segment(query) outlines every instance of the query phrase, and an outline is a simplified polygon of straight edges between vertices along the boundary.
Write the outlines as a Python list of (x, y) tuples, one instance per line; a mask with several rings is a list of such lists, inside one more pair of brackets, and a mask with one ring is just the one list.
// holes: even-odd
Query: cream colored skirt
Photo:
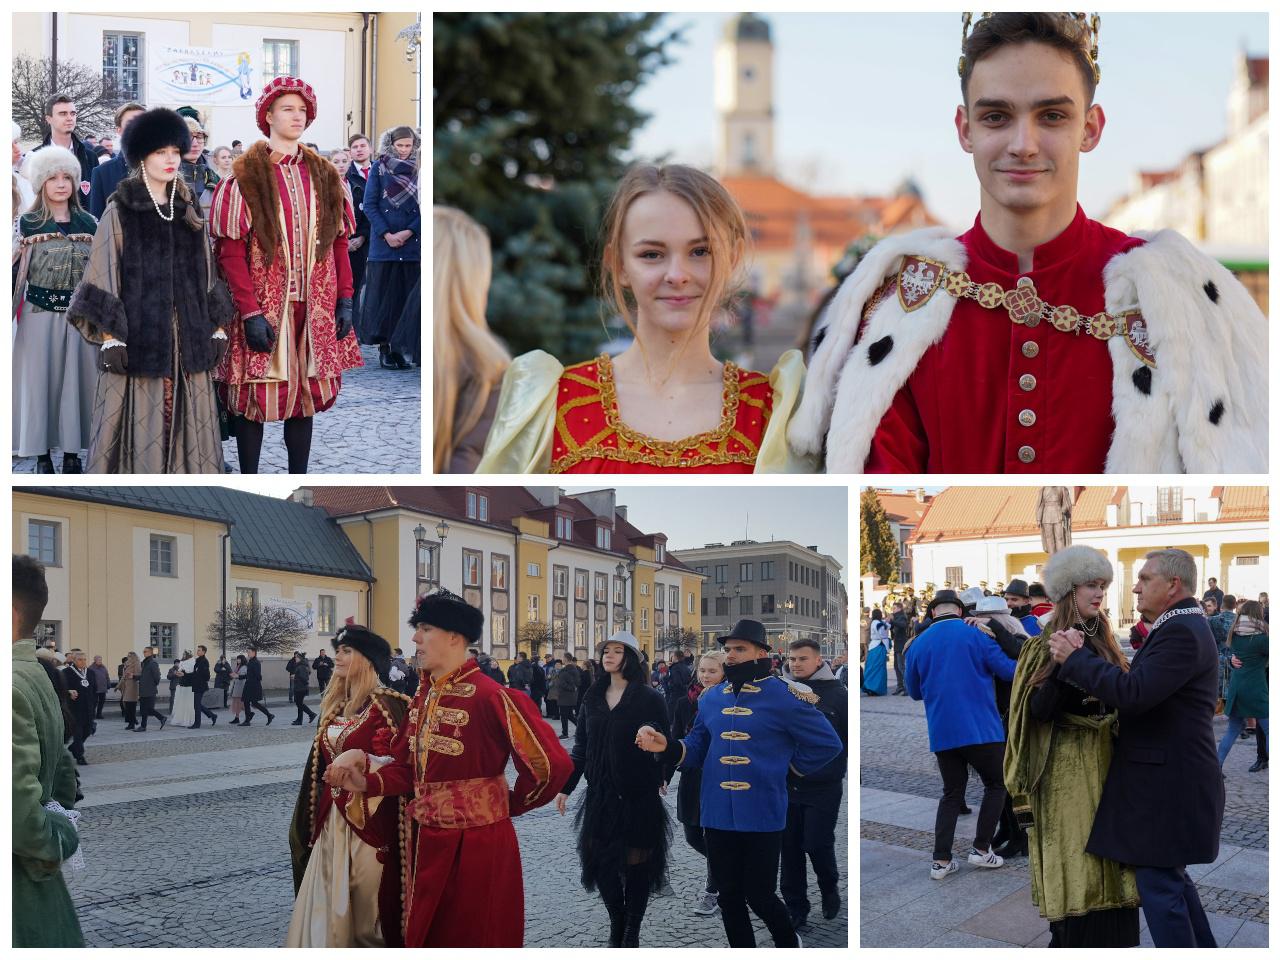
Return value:
[(378, 892), (384, 867), (377, 859), (377, 850), (357, 837), (336, 806), (332, 806), (310, 858), (296, 898), (285, 947), (380, 947), (385, 945), (378, 916)]

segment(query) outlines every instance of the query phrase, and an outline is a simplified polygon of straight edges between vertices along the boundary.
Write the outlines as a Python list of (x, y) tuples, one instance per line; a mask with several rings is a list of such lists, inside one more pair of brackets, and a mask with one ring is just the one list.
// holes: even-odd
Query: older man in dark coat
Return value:
[(143, 651), (144, 656), (139, 682), (139, 713), (141, 722), (139, 726), (134, 728), (134, 732), (146, 732), (147, 717), (154, 716), (159, 720), (161, 731), (168, 719), (154, 708), (161, 681), (161, 674), (156, 655), (158, 650), (153, 647), (146, 647)]
[(200, 644), (197, 648), (197, 655), (192, 673), (182, 676), (179, 681), (182, 686), (188, 686), (192, 689), (195, 711), (195, 722), (188, 729), (200, 729), (202, 717), (208, 717), (212, 724), (216, 725), (217, 715), (203, 705), (203, 696), (208, 692), (211, 673), (207, 657), (207, 648)]
[(1225, 798), (1224, 782), (1218, 764), (1212, 726), (1218, 690), (1216, 645), (1195, 596), (1196, 570), (1193, 558), (1183, 550), (1171, 549), (1150, 552), (1134, 588), (1139, 612), (1154, 625), (1127, 673), (1082, 648), (1083, 639), (1075, 629), (1054, 634), (1049, 643), (1053, 659), (1061, 664), (1058, 676), (1119, 709), (1119, 735), (1086, 850), (1091, 854), (1133, 866), (1149, 929), (1156, 947), (1216, 947), (1215, 941), (1195, 887), (1185, 868), (1188, 864), (1213, 862), (1217, 858)]

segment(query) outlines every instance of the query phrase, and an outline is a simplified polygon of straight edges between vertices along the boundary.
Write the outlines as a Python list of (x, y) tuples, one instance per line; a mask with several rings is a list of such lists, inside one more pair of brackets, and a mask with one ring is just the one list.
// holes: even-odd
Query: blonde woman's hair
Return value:
[(496, 389), (511, 360), (508, 351), (490, 331), (484, 318), (493, 264), (489, 237), (485, 229), (461, 210), (436, 205), (433, 209), (433, 333), (434, 471), (445, 472), (457, 442), (479, 423), (492, 391)]
[(322, 698), (320, 713), (323, 724), (340, 715), (354, 716), (381, 682), (371, 662), (363, 655), (354, 651), (348, 661), (346, 676), (340, 678), (335, 674), (326, 688)]
[[(698, 667), (704, 661), (709, 660), (716, 663), (720, 667), (722, 675), (724, 674), (724, 667), (726, 657), (724, 651), (713, 651), (702, 654), (698, 659)], [(697, 681), (696, 670), (695, 668), (695, 682)]]
[(692, 208), (704, 232), (711, 255), (711, 277), (698, 308), (696, 323), (685, 342), (685, 346), (709, 328), (715, 315), (744, 284), (750, 236), (745, 216), (736, 201), (714, 177), (693, 167), (679, 164), (663, 165), (640, 164), (631, 167), (619, 182), (604, 216), (601, 243), (601, 294), (606, 305), (622, 317), (643, 351), (634, 299), (622, 282), (623, 262), (622, 237), (627, 211), (637, 199), (653, 193), (666, 192), (682, 199)]
[[(1100, 612), (1098, 616), (1099, 630), (1095, 637), (1088, 638), (1096, 652), (1106, 661), (1128, 673), (1129, 663), (1114, 636), (1108, 617)], [(1071, 592), (1055, 605), (1048, 621), (1043, 627), (1041, 635), (1046, 643), (1049, 637), (1055, 632), (1072, 628), (1081, 620), (1075, 602), (1075, 585)], [(1034, 686), (1040, 686), (1048, 679), (1056, 665), (1050, 657), (1029, 682)]]
[[(22, 216), (34, 225), (40, 226), (54, 219), (54, 215), (49, 206), (45, 190), (53, 177), (49, 177), (41, 186), (40, 190), (35, 192), (34, 199)], [(69, 214), (74, 217), (75, 213), (84, 209), (79, 199), (79, 189), (73, 189), (68, 199), (68, 206)], [(19, 204), (16, 180), (14, 186), (15, 194), (15, 211)]]

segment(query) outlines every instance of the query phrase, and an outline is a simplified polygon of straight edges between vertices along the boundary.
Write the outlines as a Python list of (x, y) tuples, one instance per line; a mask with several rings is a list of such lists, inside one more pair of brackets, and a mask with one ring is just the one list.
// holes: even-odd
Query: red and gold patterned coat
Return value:
[[(235, 161), (232, 176), (219, 183), (211, 203), (209, 222), (218, 260), (234, 298), (239, 318), (228, 325), (229, 349), (214, 378), (232, 384), (271, 379), (273, 353), (252, 351), (245, 343), (242, 320), (261, 313), (279, 336), (281, 324), (289, 311), (289, 289), (292, 281), (299, 299), (305, 302), (309, 348), (308, 376), (317, 379), (339, 377), (343, 370), (364, 365), (355, 336), (336, 341), (335, 309), (337, 300), (354, 296), (347, 238), (355, 233), (355, 216), (335, 167), (301, 144), (294, 158), (273, 153), (265, 142), (256, 143)], [(293, 166), (301, 180), (301, 210), (294, 210), (284, 168)], [(290, 244), (290, 237), (302, 237), (302, 249)]]
[[(519, 847), (510, 818), (550, 802), (570, 776), (573, 764), (554, 733), (525, 694), (508, 690), (483, 674), (473, 658), (448, 675), (420, 685), (406, 724), (391, 746), (393, 762), (368, 773), (367, 795), (412, 795), (403, 818), (404, 943), (411, 947), (518, 947), (523, 945), (524, 901)], [(509, 760), (517, 767), (517, 781), (509, 786), (504, 775)]]

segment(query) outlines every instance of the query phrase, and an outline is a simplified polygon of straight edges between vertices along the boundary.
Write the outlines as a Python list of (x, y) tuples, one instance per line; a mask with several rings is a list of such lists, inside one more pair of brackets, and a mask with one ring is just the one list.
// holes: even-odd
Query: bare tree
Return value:
[(520, 627), (517, 639), (517, 653), (523, 649), (527, 649), (531, 659), (536, 661), (545, 643), (547, 652), (551, 652), (554, 645), (554, 633), (550, 624), (539, 621), (528, 621)]
[(701, 637), (697, 632), (684, 627), (674, 626), (665, 629), (659, 635), (659, 654), (678, 649), (685, 653), (694, 653), (698, 651)]
[(53, 78), (53, 63), (51, 58), (20, 54), (14, 58), (12, 66), (12, 119), (19, 124), (24, 139), (43, 139), (48, 132), (44, 122), (47, 101), (55, 94), (65, 94), (73, 100), (77, 109), (77, 133), (102, 134), (112, 129), (115, 109), (126, 100), (114, 81), (104, 77), (100, 69), (73, 61), (58, 61), (56, 89)]
[[(294, 613), (286, 608), (263, 605), (246, 599), (228, 605), (225, 609), (217, 611), (206, 632), (210, 646), (224, 651), (255, 649), (260, 653), (281, 654), (291, 653), (303, 646), (310, 636)], [(225, 636), (226, 648), (221, 647)]]

